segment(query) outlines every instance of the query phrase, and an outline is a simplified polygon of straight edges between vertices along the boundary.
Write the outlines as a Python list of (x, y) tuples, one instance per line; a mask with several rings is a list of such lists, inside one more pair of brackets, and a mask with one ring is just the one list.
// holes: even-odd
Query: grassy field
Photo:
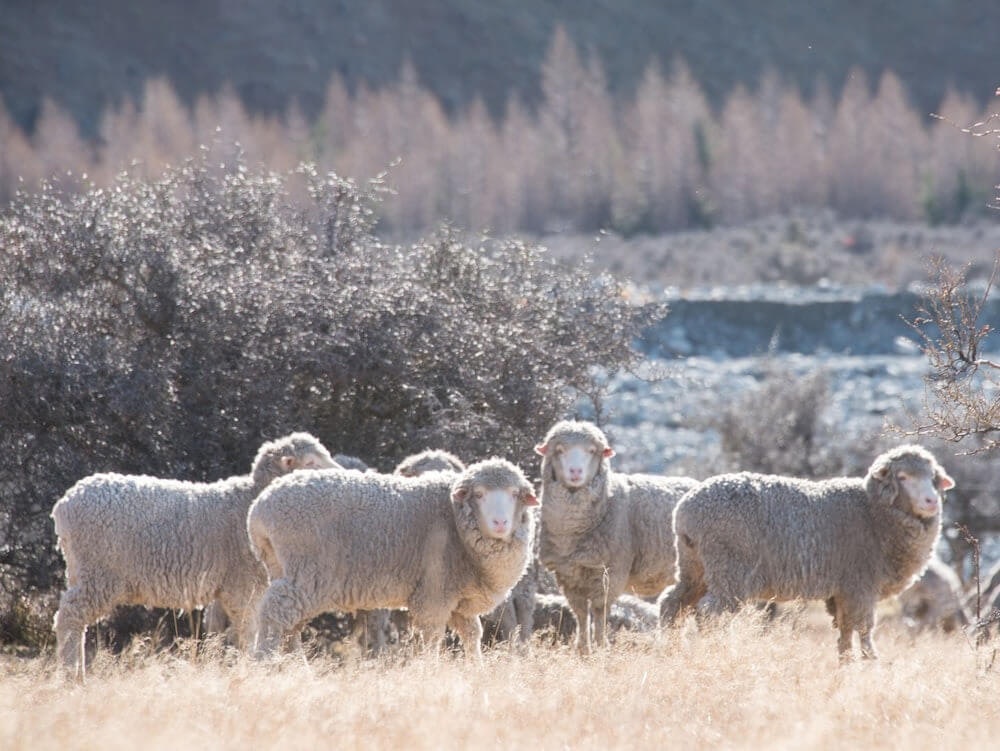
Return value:
[(834, 635), (819, 612), (804, 610), (765, 625), (757, 615), (744, 614), (702, 633), (690, 625), (672, 633), (623, 635), (610, 651), (583, 660), (568, 649), (536, 644), (529, 655), (520, 656), (503, 649), (488, 652), (481, 666), (450, 657), (374, 662), (289, 658), (283, 663), (265, 666), (216, 654), (99, 655), (84, 685), (62, 680), (50, 657), (27, 659), (6, 658), (0, 665), (0, 749), (25, 749), (236, 749), (387, 748), (682, 748), (880, 748), (937, 749), (991, 747), (1000, 735), (1000, 668), (987, 665), (991, 649), (974, 650), (964, 635), (910, 635), (890, 621), (878, 633), (881, 661), (837, 665)]

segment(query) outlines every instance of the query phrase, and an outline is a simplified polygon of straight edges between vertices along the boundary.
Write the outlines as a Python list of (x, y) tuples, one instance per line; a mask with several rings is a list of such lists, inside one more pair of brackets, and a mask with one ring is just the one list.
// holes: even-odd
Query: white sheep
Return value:
[[(408, 619), (405, 611), (392, 611), (384, 608), (372, 611), (360, 610), (355, 613), (354, 636), (363, 649), (373, 657), (384, 653), (393, 637), (394, 631), (397, 641), (408, 629)], [(404, 458), (394, 469), (394, 474), (406, 477), (415, 477), (435, 471), (462, 472), (466, 466), (455, 454), (439, 449), (427, 449)]]
[(591, 651), (591, 629), (597, 645), (606, 645), (605, 626), (610, 605), (625, 591), (644, 597), (655, 597), (673, 581), (674, 563), (672, 516), (675, 503), (698, 482), (689, 478), (616, 473), (611, 470), (609, 460), (615, 454), (603, 432), (590, 422), (562, 421), (553, 426), (536, 450), (542, 457), (540, 561), (553, 572), (578, 621), (577, 647), (583, 654)]
[(394, 469), (394, 474), (407, 477), (415, 477), (433, 471), (445, 471), (462, 472), (465, 468), (465, 464), (460, 459), (450, 452), (439, 449), (428, 449), (412, 455), (403, 459)]
[(528, 507), (538, 504), (532, 487), (519, 468), (504, 460), (492, 459), (471, 465), (460, 475), (436, 472), (414, 478), (377, 474), (360, 474), (336, 470), (294, 475), (276, 481), (252, 504), (246, 525), (253, 550), (267, 568), (270, 583), (259, 603), (257, 649), (259, 656), (273, 654), (285, 636), (295, 637), (304, 623), (321, 612), (408, 608), (414, 630), (428, 640), (442, 638), (447, 625), (457, 632), (468, 654), (480, 655), (481, 624), (478, 616), (494, 608), (522, 575), (530, 553), (533, 525)]
[(730, 473), (711, 478), (680, 500), (674, 516), (677, 554), (677, 583), (660, 597), (661, 622), (673, 623), (682, 609), (694, 607), (703, 615), (721, 612), (755, 600), (825, 599), (839, 631), (838, 650), (843, 660), (851, 656), (853, 631), (858, 631), (863, 657), (876, 658), (872, 637), (877, 601), (905, 590), (926, 567), (941, 531), (942, 492), (955, 485), (930, 452), (909, 444), (877, 456), (864, 478), (840, 478), (818, 481), (751, 473)]
[(51, 510), (59, 545), (65, 559), (67, 588), (62, 594), (54, 622), (59, 660), (81, 678), (85, 672), (83, 641), (88, 625), (111, 613), (116, 606), (126, 604), (192, 609), (216, 601), (233, 626), (235, 642), (245, 644), (252, 612), (252, 598), (266, 587), (266, 574), (251, 553), (246, 534), (246, 515), (252, 501), (271, 481), (294, 470), (336, 466), (320, 441), (306, 433), (296, 433), (263, 445), (258, 452), (250, 474), (208, 483), (187, 482), (136, 475), (105, 473), (92, 475), (74, 484)]
[(962, 586), (958, 574), (947, 564), (935, 555), (929, 561), (926, 570), (912, 585), (901, 592), (899, 598), (901, 616), (908, 628), (917, 632), (929, 629), (939, 629), (948, 634), (969, 624), (970, 620), (962, 601)]

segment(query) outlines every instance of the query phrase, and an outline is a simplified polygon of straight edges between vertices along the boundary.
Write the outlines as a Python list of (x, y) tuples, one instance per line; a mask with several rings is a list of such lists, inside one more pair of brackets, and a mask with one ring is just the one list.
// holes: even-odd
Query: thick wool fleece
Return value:
[[(462, 474), (432, 473), (415, 478), (330, 471), (287, 477), (273, 484), (251, 507), (247, 524), (252, 545), (267, 568), (271, 583), (260, 604), (258, 647), (263, 654), (274, 651), (283, 636), (296, 632), (307, 619), (329, 610), (349, 611), (408, 607), (415, 628), (429, 639), (443, 636), (446, 624), (455, 628), (467, 650), (478, 655), (481, 627), (478, 616), (500, 603), (524, 572), (531, 546), (534, 522), (523, 502), (534, 502), (533, 489), (517, 466), (495, 458), (469, 466)], [(477, 484), (490, 488), (514, 488), (520, 500), (511, 537), (506, 541), (483, 537), (474, 502), (453, 499), (456, 489)]]
[[(673, 581), (675, 562), (672, 516), (675, 505), (684, 494), (699, 483), (691, 478), (616, 473), (611, 471), (608, 458), (602, 458), (595, 473), (586, 486), (576, 489), (566, 487), (559, 481), (554, 465), (555, 453), (552, 449), (542, 459), (540, 559), (554, 574), (578, 620), (578, 647), (585, 652), (589, 649), (589, 622), (593, 620), (594, 638), (599, 645), (605, 642), (604, 627), (611, 604), (625, 591), (640, 596), (654, 597)], [(589, 441), (600, 451), (608, 447), (607, 439), (597, 427), (589, 423), (560, 422), (550, 430), (543, 445), (553, 447), (561, 441), (569, 443)]]
[(55, 624), (59, 655), (68, 668), (75, 665), (82, 674), (80, 643), (87, 626), (123, 604), (192, 609), (217, 599), (236, 630), (237, 640), (245, 639), (254, 595), (259, 595), (266, 585), (266, 574), (251, 553), (245, 530), (247, 512), (256, 495), (278, 476), (306, 466), (334, 467), (328, 451), (312, 435), (297, 433), (261, 446), (250, 475), (232, 477), (209, 484), (112, 473), (92, 475), (78, 482), (54, 505), (52, 516), (66, 564), (67, 590), (62, 594)]
[(923, 573), (941, 531), (941, 515), (922, 519), (913, 513), (910, 500), (902, 491), (895, 474), (900, 470), (946, 477), (932, 455), (918, 447), (904, 447), (878, 457), (865, 478), (840, 478), (818, 481), (742, 472), (713, 477), (685, 496), (676, 507), (674, 522), (677, 544), (677, 584), (661, 597), (661, 618), (672, 622), (682, 608), (695, 606), (702, 598), (705, 610), (730, 610), (745, 602), (755, 600), (826, 599), (841, 632), (840, 652), (850, 651), (850, 629), (862, 635), (862, 651), (868, 656), (875, 656), (870, 641), (876, 601), (901, 592)]

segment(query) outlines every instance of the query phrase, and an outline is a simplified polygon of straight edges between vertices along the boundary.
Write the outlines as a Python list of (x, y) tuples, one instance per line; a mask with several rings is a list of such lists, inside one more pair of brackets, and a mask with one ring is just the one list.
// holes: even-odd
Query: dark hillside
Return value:
[(87, 136), (94, 134), (101, 109), (128, 96), (137, 97), (148, 78), (164, 75), (187, 102), (230, 84), (252, 112), (280, 112), (296, 99), (309, 114), (319, 107), (331, 73), (339, 73), (350, 85), (375, 87), (397, 78), (403, 59), (412, 59), (421, 80), (451, 109), (480, 94), (496, 114), (512, 91), (532, 103), (539, 95), (539, 69), (557, 24), (562, 24), (583, 51), (597, 51), (614, 92), (629, 95), (651, 58), (667, 68), (678, 55), (686, 59), (704, 90), (716, 101), (738, 82), (753, 84), (770, 67), (809, 92), (820, 76), (837, 92), (849, 68), (860, 64), (874, 81), (885, 68), (898, 72), (920, 110), (933, 110), (950, 84), (986, 101), (998, 84), (996, 39), (1000, 39), (1000, 10), (994, 0), (932, 0), (903, 4), (881, 0), (772, 0), (750, 3), (739, 0), (633, 0), (509, 0), (367, 0), (361, 3), (300, 0), (276, 3), (269, 0), (175, 0), (165, 3), (107, 0), (82, 3), (72, 0), (5, 0), (0, 3), (0, 92), (5, 107), (22, 126), (32, 127), (44, 96), (73, 113)]

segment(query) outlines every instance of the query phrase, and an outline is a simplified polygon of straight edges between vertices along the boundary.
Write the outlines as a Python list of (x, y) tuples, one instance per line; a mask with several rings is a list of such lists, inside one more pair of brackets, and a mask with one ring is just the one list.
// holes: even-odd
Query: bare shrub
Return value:
[(831, 397), (828, 374), (822, 369), (800, 376), (772, 360), (764, 363), (760, 385), (723, 408), (714, 425), (720, 433), (722, 458), (727, 465), (720, 471), (739, 470), (804, 477), (825, 477), (862, 470), (867, 457), (873, 453), (874, 436), (854, 436), (850, 442), (837, 435), (824, 416)]
[(957, 270), (939, 258), (932, 261), (929, 271), (932, 281), (911, 324), (919, 336), (930, 367), (926, 382), (925, 416), (912, 432), (955, 442), (965, 441), (972, 451), (992, 451), (1000, 446), (1000, 359), (985, 355), (987, 339), (992, 330), (990, 324), (981, 322), (982, 314), (1000, 269), (1000, 258), (981, 294), (972, 294), (966, 283), (966, 270)]

